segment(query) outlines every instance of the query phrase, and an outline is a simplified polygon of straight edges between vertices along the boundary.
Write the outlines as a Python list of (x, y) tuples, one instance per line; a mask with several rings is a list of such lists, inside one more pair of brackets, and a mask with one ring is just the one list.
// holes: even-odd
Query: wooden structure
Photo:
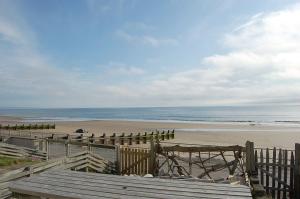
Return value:
[(46, 160), (47, 158), (47, 153), (42, 151), (34, 150), (29, 148), (21, 147), (14, 145), (4, 143), (0, 143), (0, 154), (1, 156), (5, 156), (19, 158), (29, 157), (41, 159)]
[(89, 136), (82, 134), (71, 134), (73, 135), (62, 133), (54, 133), (56, 134), (43, 132), (21, 131), (1, 131), (0, 136), (2, 140), (6, 140), (11, 137), (27, 138), (38, 139), (59, 140), (57, 141), (64, 140), (74, 141), (81, 142), (86, 142), (99, 144), (118, 145), (129, 145), (146, 144), (153, 140), (169, 140), (175, 138), (175, 131), (166, 130), (168, 131), (158, 131), (150, 133), (146, 132), (142, 134), (140, 133), (135, 134), (135, 135), (131, 133), (127, 135), (124, 133), (118, 134), (114, 133), (108, 137), (104, 132), (101, 136), (96, 136), (93, 134)]
[(151, 151), (150, 149), (125, 147), (121, 147), (123, 148), (120, 148), (120, 164), (119, 168), (121, 174), (124, 174), (131, 175), (129, 174), (144, 175), (149, 173), (153, 173), (151, 165), (152, 161), (150, 160), (151, 156)]
[(79, 153), (73, 154), (68, 157), (59, 158), (39, 163), (31, 166), (25, 167), (15, 170), (10, 171), (0, 176), (0, 198), (7, 198), (11, 196), (11, 193), (8, 189), (9, 182), (32, 175), (38, 173), (48, 170), (57, 170), (61, 171), (66, 172), (66, 170), (74, 170), (79, 171), (81, 170), (86, 171), (90, 171), (104, 173), (116, 173), (116, 169), (114, 164), (104, 159), (100, 156), (89, 151), (85, 151)]
[(153, 178), (147, 178), (128, 176), (120, 176), (100, 174), (69, 171), (49, 171), (27, 178), (22, 179), (9, 185), (10, 190), (14, 193), (14, 197), (22, 199), (23, 198), (55, 198), (76, 199), (117, 198), (130, 198), (134, 199), (143, 198), (150, 198), (171, 199), (176, 198), (180, 199), (193, 198), (208, 198), (220, 199), (229, 198), (248, 199), (252, 198), (249, 187), (238, 185), (221, 184), (197, 182), (189, 182), (174, 180), (157, 179)]
[(264, 189), (267, 195), (269, 195), (273, 198), (285, 199), (288, 198), (293, 198), (300, 199), (300, 144), (295, 144), (295, 150), (279, 149), (275, 148), (255, 148), (254, 143), (248, 141), (246, 144), (246, 169), (250, 179), (251, 184), (260, 184)]
[[(156, 161), (157, 161), (154, 173), (157, 175), (182, 176), (194, 176), (194, 177), (210, 179), (214, 181), (223, 180), (230, 175), (238, 177), (240, 176), (244, 176), (243, 157), (244, 147), (236, 145), (234, 146), (207, 146), (203, 145), (201, 146), (185, 145), (165, 146), (158, 144), (155, 149), (156, 153)], [(218, 176), (213, 174), (219, 172)]]
[(1, 125), (0, 123), (0, 129), (5, 130), (34, 130), (51, 129), (55, 129), (55, 124), (28, 124), (24, 125), (26, 124), (19, 125), (15, 124), (17, 125)]

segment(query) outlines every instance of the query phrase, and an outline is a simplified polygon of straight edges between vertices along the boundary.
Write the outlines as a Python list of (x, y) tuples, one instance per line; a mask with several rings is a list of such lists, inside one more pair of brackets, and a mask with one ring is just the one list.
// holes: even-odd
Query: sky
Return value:
[(289, 0), (244, 0), (154, 0), (150, 1), (130, 0), (80, 0), (76, 1), (62, 0), (41, 1), (37, 0), (0, 0), (0, 107), (136, 107), (159, 106), (215, 106), (261, 104), (300, 104), (300, 2)]

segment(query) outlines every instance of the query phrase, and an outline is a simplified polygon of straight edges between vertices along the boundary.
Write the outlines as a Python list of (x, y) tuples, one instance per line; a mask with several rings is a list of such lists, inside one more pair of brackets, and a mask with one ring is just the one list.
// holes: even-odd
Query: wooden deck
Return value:
[(159, 198), (172, 199), (177, 198), (181, 199), (188, 198), (207, 198), (222, 199), (227, 198), (238, 199), (252, 199), (249, 187), (239, 185), (219, 184), (214, 183), (194, 182), (166, 179), (149, 178), (126, 176), (121, 176), (71, 171), (65, 171), (51, 170), (53, 171), (46, 172), (11, 183), (9, 187), (11, 191), (21, 198), (25, 197), (29, 195), (38, 198), (40, 197), (70, 199), (87, 198), (91, 199), (102, 198), (128, 198), (132, 199), (143, 198)]

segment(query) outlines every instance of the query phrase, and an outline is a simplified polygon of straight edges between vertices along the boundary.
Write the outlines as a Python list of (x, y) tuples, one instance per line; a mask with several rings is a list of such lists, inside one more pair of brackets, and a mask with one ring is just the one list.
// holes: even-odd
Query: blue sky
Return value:
[(106, 1), (100, 0), (64, 1), (53, 0), (47, 1), (29, 0), (25, 1), (9, 0), (0, 0), (0, 102), (2, 107), (97, 107), (142, 106), (185, 106), (224, 105), (273, 103), (290, 104), (297, 103), (300, 98), (300, 48), (300, 20), (300, 5), (295, 1), (270, 0), (266, 1), (210, 0), (192, 1), (177, 0), (151, 1), (126, 0)]

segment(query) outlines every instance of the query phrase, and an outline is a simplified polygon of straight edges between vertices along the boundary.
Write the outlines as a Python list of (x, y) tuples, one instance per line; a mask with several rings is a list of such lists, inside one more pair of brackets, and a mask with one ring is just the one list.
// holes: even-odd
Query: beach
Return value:
[[(149, 133), (156, 130), (175, 130), (175, 139), (168, 142), (177, 143), (211, 145), (244, 145), (247, 140), (254, 142), (256, 147), (276, 147), (293, 149), (296, 142), (300, 142), (300, 125), (278, 124), (274, 124), (270, 123), (266, 124), (239, 123), (203, 122), (190, 122), (168, 121), (144, 121), (122, 120), (91, 120), (89, 121), (55, 121), (56, 129), (52, 130), (43, 130), (55, 133), (65, 133), (72, 134), (77, 129), (81, 128), (87, 130), (89, 135), (94, 134), (98, 136), (103, 134), (110, 135), (114, 133), (119, 134), (123, 133), (127, 134), (131, 133), (135, 134), (140, 132), (141, 134), (145, 132)], [(0, 124), (21, 124), (25, 122), (21, 119), (23, 118), (0, 116)]]

